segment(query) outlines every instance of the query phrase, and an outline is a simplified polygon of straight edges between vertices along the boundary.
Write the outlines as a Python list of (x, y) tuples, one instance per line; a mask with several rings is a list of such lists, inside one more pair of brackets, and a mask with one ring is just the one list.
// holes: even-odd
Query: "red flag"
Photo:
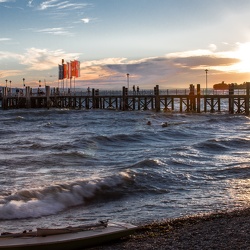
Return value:
[(71, 72), (72, 78), (74, 76), (75, 78), (76, 74), (76, 61), (72, 61), (71, 64)]
[(76, 72), (75, 77), (80, 77), (80, 61), (75, 60), (75, 64), (76, 70), (75, 69)]
[(67, 64), (63, 64), (63, 78), (67, 78)]
[(68, 79), (72, 78), (71, 64), (72, 63), (68, 63), (67, 61), (67, 77)]

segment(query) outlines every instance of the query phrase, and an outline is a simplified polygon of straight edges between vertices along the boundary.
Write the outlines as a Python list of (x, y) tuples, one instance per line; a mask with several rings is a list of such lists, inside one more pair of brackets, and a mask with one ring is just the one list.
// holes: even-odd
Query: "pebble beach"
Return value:
[(240, 210), (226, 211), (178, 218), (167, 220), (163, 220), (159, 222), (154, 222), (139, 226), (137, 231), (132, 235), (126, 238), (100, 246), (89, 248), (92, 250), (130, 249), (128, 250), (137, 249), (151, 250), (168, 249), (222, 249), (233, 250), (240, 249), (245, 250), (250, 249), (250, 208)]

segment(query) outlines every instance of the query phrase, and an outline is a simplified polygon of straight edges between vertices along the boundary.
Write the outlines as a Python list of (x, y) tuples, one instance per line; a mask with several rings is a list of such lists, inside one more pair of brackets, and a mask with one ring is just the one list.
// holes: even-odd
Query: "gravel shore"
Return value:
[(138, 249), (148, 250), (171, 249), (195, 249), (199, 250), (210, 249), (221, 249), (234, 250), (239, 249), (250, 250), (250, 208), (247, 209), (227, 212), (221, 212), (209, 214), (186, 217), (155, 222), (145, 225), (139, 227), (134, 234), (126, 238), (101, 246), (89, 248), (91, 250), (100, 250), (127, 249), (131, 250)]

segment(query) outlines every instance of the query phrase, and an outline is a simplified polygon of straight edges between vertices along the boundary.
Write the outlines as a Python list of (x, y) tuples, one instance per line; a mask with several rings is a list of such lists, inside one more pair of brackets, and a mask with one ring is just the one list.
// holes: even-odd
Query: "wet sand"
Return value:
[(139, 249), (147, 250), (156, 249), (203, 249), (221, 249), (234, 250), (243, 249), (245, 250), (250, 249), (250, 208), (240, 210), (219, 212), (210, 214), (205, 214), (187, 217), (183, 217), (174, 219), (169, 219), (140, 226), (136, 232), (132, 235), (123, 239), (100, 246), (88, 249), (95, 250), (128, 249), (130, 250)]

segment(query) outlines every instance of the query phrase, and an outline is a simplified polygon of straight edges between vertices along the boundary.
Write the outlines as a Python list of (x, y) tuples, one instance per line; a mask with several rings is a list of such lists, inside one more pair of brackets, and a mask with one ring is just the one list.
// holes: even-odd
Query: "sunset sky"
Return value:
[(37, 87), (40, 81), (52, 86), (58, 86), (58, 66), (64, 58), (65, 63), (75, 59), (81, 61), (81, 76), (76, 79), (76, 86), (83, 88), (120, 89), (126, 85), (128, 72), (130, 77), (130, 85), (138, 85), (143, 89), (151, 89), (158, 83), (161, 89), (180, 88), (185, 88), (192, 84), (199, 84), (205, 89), (205, 69), (208, 69), (208, 87), (212, 87), (216, 83), (222, 82), (239, 84), (250, 80), (250, 0), (244, 0), (85, 0), (0, 0), (0, 86), (10, 85), (9, 80), (13, 87), (22, 87), (24, 77), (26, 85)]

